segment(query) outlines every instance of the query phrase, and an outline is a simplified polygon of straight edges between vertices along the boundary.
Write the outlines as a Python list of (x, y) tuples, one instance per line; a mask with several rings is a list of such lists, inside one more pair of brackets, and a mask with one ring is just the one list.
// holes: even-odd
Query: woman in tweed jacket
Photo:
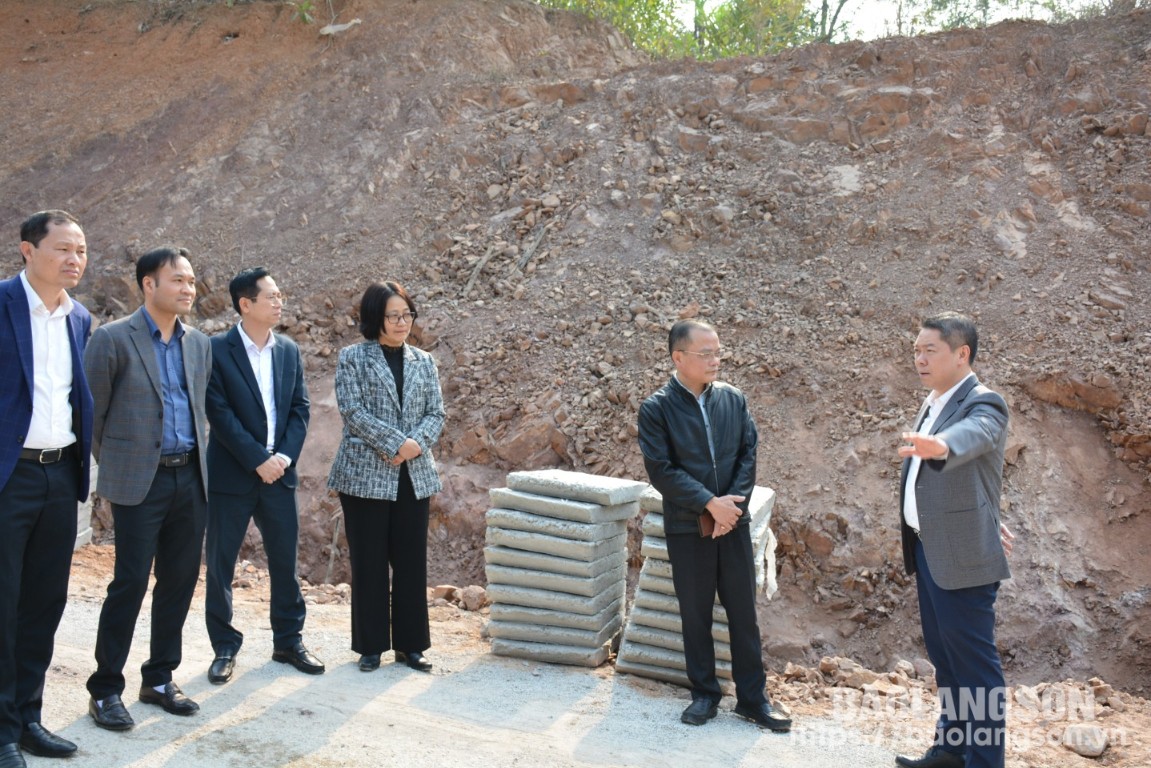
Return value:
[(432, 665), (422, 654), (431, 646), (426, 591), (429, 498), (442, 488), (431, 449), (439, 438), (446, 418), (436, 365), (431, 355), (405, 343), (418, 312), (402, 285), (388, 282), (369, 285), (360, 304), (360, 330), (367, 341), (342, 349), (339, 358), (335, 383), (337, 402), (344, 424), (342, 439), (330, 472), (328, 486), (338, 492), (344, 516), (352, 573), (352, 649), (360, 654), (360, 670), (367, 672), (378, 669), (381, 653), (394, 648), (396, 660), (420, 671), (430, 671)]

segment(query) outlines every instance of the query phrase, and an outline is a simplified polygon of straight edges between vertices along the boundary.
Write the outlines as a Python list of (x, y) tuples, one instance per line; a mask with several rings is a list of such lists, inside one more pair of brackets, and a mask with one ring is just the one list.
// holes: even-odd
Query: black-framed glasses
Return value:
[(389, 313), (385, 315), (385, 319), (393, 325), (397, 325), (401, 323), (409, 324), (418, 318), (418, 313), (413, 311), (409, 311), (402, 313)]

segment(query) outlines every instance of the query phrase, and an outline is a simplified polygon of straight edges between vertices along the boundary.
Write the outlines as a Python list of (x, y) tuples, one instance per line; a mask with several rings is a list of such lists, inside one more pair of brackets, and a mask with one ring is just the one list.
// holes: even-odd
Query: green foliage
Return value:
[(698, 56), (705, 58), (719, 58), (743, 55), (760, 55), (809, 42), (817, 37), (815, 17), (806, 10), (803, 0), (731, 0), (718, 6), (711, 14), (700, 14), (698, 4), (696, 9), (695, 34)]
[(580, 13), (609, 23), (630, 39), (637, 47), (659, 56), (671, 55), (680, 47), (685, 31), (675, 16), (676, 4), (675, 0), (540, 0), (543, 6)]
[(609, 23), (625, 35), (639, 48), (655, 56), (671, 58), (690, 56), (705, 59), (761, 54), (812, 41), (818, 37), (815, 17), (804, 9), (804, 0), (727, 0), (708, 12), (704, 0), (695, 0), (693, 28), (688, 30), (676, 15), (680, 0), (539, 0), (543, 6), (581, 13)]
[(314, 23), (315, 5), (314, 0), (295, 0), (288, 4), (294, 7), (294, 15), (297, 20), (303, 23), (310, 24)]

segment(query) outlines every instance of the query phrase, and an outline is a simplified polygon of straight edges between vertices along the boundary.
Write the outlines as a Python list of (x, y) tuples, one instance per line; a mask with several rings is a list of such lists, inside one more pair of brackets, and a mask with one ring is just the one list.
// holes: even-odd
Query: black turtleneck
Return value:
[(398, 347), (392, 347), (381, 344), (384, 355), (395, 380), (397, 394), (401, 407), (403, 402), (404, 360), (404, 350), (402, 346)]

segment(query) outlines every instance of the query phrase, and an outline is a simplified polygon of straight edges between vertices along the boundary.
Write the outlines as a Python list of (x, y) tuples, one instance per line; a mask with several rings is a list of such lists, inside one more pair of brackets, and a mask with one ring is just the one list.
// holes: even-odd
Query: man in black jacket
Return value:
[(692, 702), (680, 717), (685, 724), (702, 725), (716, 715), (722, 692), (716, 676), (711, 612), (717, 591), (728, 617), (733, 673), (737, 698), (735, 713), (773, 731), (789, 731), (792, 722), (773, 709), (765, 692), (766, 676), (762, 660), (755, 596), (755, 573), (747, 504), (755, 484), (757, 431), (742, 391), (716, 380), (722, 354), (716, 330), (703, 321), (685, 320), (674, 323), (667, 342), (676, 371), (671, 380), (642, 404), (639, 415), (639, 440), (650, 482), (662, 494), (666, 540), (683, 630), (687, 675), (691, 686)]

